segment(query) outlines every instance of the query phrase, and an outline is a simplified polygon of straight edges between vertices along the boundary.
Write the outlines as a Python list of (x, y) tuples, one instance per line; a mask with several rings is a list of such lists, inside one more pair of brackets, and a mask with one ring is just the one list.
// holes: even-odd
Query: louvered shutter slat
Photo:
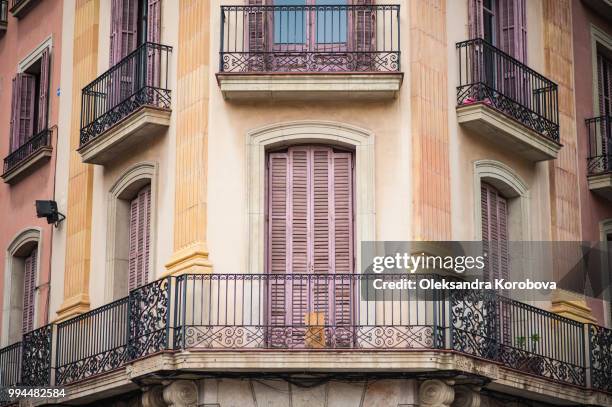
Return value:
[(48, 114), (48, 107), (49, 79), (50, 59), (49, 50), (48, 48), (43, 51), (41, 58), (41, 64), (40, 81), (39, 90), (38, 123), (38, 127), (37, 132), (40, 132), (48, 128), (47, 120)]
[(22, 320), (22, 333), (24, 334), (31, 331), (34, 327), (35, 301), (36, 278), (37, 266), (37, 251), (35, 248), (28, 257), (25, 258), (24, 265), (24, 290)]
[[(148, 0), (147, 25), (147, 41), (156, 44), (160, 44), (161, 28), (161, 0)], [(149, 47), (147, 54), (147, 86), (156, 87), (160, 87), (161, 55), (160, 50), (154, 47)]]
[(133, 199), (130, 204), (130, 214), (129, 237), (129, 247), (128, 270), (128, 286), (130, 291), (138, 287), (137, 277), (138, 269), (137, 261), (138, 259), (138, 216), (139, 218), (138, 209), (139, 211), (138, 199)]
[(484, 183), (481, 186), (482, 233), (484, 250), (487, 254), (486, 261), (485, 278), (492, 281), (497, 278), (502, 278), (507, 279), (509, 276), (509, 262), (510, 264), (508, 241), (509, 237), (508, 232), (508, 207), (507, 200), (493, 187)]
[(357, 62), (356, 71), (369, 71), (374, 70), (373, 61), (373, 55), (368, 53), (376, 50), (376, 12), (370, 7), (366, 7), (373, 4), (372, 0), (353, 0), (353, 4), (359, 6), (365, 6), (356, 8), (353, 16), (354, 20), (353, 23), (354, 49), (358, 52), (357, 57)]
[(12, 97), (11, 108), (10, 131), (10, 148), (11, 152), (15, 150), (19, 147), (19, 137), (20, 129), (19, 131), (20, 122), (19, 118), (21, 97), (20, 96), (21, 92), (20, 90), (21, 84), (21, 80), (18, 74), (12, 81)]
[(151, 189), (149, 184), (140, 190), (135, 198), (130, 203), (129, 245), (128, 276), (129, 289), (131, 290), (144, 285), (148, 282), (149, 268), (150, 243), (151, 203)]
[(19, 76), (21, 82), (20, 89), (20, 95), (19, 128), (19, 147), (27, 141), (34, 135), (34, 121), (36, 93), (36, 77), (22, 72)]

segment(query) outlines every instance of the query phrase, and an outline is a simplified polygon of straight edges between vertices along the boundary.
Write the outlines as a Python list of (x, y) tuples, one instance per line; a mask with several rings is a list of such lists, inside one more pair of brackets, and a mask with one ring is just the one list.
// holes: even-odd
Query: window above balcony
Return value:
[(399, 90), (402, 80), (400, 68), (399, 25), (399, 5), (348, 5), (344, 0), (277, 0), (273, 5), (221, 6), (221, 26), (220, 63), (217, 78), (221, 90), (225, 99), (282, 99), (353, 98), (393, 98)]
[(587, 173), (589, 189), (594, 192), (612, 201), (612, 116), (601, 116), (586, 120), (589, 142), (589, 155), (587, 159)]
[(162, 132), (170, 124), (171, 92), (168, 85), (169, 56), (172, 51), (171, 47), (153, 43), (144, 43), (83, 89), (82, 94), (82, 108), (79, 152), (86, 163), (103, 164), (129, 150), (134, 146)]
[(530, 161), (542, 161), (556, 158), (560, 149), (559, 117), (557, 85), (545, 77), (483, 39), (474, 39), (457, 44), (459, 71), (459, 83), (457, 87), (457, 121), (472, 133), (488, 139), (494, 143)]

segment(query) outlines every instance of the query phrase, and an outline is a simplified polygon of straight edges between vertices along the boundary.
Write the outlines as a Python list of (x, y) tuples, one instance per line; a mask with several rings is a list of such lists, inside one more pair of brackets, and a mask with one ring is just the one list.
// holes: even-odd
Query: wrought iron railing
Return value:
[[(61, 323), (40, 328), (25, 335), (22, 342), (0, 350), (0, 385), (20, 384), (35, 386), (66, 385), (120, 368), (131, 361), (164, 351), (173, 352), (184, 350), (218, 351), (223, 350), (355, 350), (382, 351), (446, 349), (488, 360), (525, 373), (576, 386), (612, 392), (612, 330), (594, 325), (580, 323), (523, 303), (506, 298), (494, 292), (462, 290), (458, 291), (426, 290), (421, 288), (380, 290), (380, 282), (408, 284), (416, 279), (415, 275), (311, 274), (307, 275), (261, 274), (201, 274), (164, 278), (130, 292), (129, 296)], [(418, 275), (438, 281), (442, 277)], [(52, 350), (57, 352), (52, 366)]]
[(586, 119), (585, 123), (587, 127), (588, 137), (588, 145), (587, 170), (588, 175), (595, 175), (605, 173), (612, 172), (612, 117), (608, 116), (603, 116)]
[(8, 20), (8, 0), (0, 0), (0, 23), (2, 23), (6, 24)]
[(511, 56), (482, 39), (473, 39), (455, 44), (458, 52), (459, 74), (459, 83), (457, 87), (457, 105), (460, 106), (477, 103), (482, 103), (501, 112), (547, 138), (556, 142), (560, 141), (559, 120), (558, 89), (556, 84)]
[(61, 385), (113, 370), (123, 365), (127, 361), (128, 318), (128, 296), (59, 324), (57, 328), (56, 369), (56, 384)]
[(279, 73), (288, 72), (395, 72), (400, 70), (400, 26), (399, 5), (260, 5), (256, 6), (221, 6), (220, 72), (258, 73), (267, 72)]
[(144, 43), (84, 88), (82, 94), (80, 145), (83, 146), (102, 134), (143, 106), (150, 106), (162, 109), (171, 109), (171, 93), (168, 80), (169, 58), (172, 48), (165, 45), (150, 43)]
[(3, 172), (6, 173), (15, 168), (39, 151), (44, 148), (51, 148), (51, 130), (45, 129), (28, 140), (22, 145), (17, 148), (4, 158), (4, 163)]

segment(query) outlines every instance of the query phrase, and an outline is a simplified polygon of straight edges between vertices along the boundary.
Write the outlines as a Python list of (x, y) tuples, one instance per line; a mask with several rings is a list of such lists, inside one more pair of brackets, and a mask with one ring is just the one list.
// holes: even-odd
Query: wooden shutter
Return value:
[(110, 66), (115, 65), (123, 58), (136, 49), (137, 43), (138, 9), (138, 0), (112, 0), (111, 11)]
[[(322, 340), (323, 331), (309, 329), (305, 326), (313, 323), (329, 325), (352, 325), (352, 279), (345, 275), (353, 272), (352, 153), (336, 152), (326, 147), (294, 147), (283, 153), (270, 154), (268, 164), (268, 269), (271, 274), (269, 286), (269, 317), (271, 326), (283, 323), (291, 327), (291, 343), (307, 342), (314, 331), (320, 336), (316, 341), (320, 346), (332, 339)], [(348, 346), (352, 337), (344, 332), (342, 341)], [(286, 282), (279, 277), (282, 273), (292, 275)], [(344, 276), (333, 277), (341, 272)], [(336, 346), (340, 345), (336, 337)]]
[(14, 77), (12, 81), (12, 98), (11, 105), (10, 128), (10, 150), (11, 152), (15, 150), (19, 147), (19, 127), (20, 123), (19, 119), (20, 105), (21, 101), (20, 92), (21, 82), (18, 76)]
[(35, 248), (29, 256), (24, 259), (24, 272), (23, 301), (22, 333), (24, 334), (31, 331), (34, 326), (35, 304), (36, 279), (37, 269), (37, 251)]
[(499, 278), (507, 279), (509, 275), (508, 224), (508, 208), (507, 201), (494, 187), (482, 182), (481, 187), (482, 234), (482, 238), (484, 243), (484, 249), (487, 254), (485, 275), (490, 281)]
[[(376, 13), (372, 7), (357, 7), (353, 16), (353, 22), (354, 50), (358, 52), (363, 52), (366, 54), (356, 54), (357, 61), (356, 68), (357, 71), (367, 71), (374, 70), (373, 63), (374, 63), (373, 54), (367, 54), (376, 50), (376, 40), (375, 36), (376, 28)], [(353, 0), (353, 4), (357, 6), (372, 6), (373, 0)]]
[(18, 133), (19, 146), (23, 145), (27, 140), (31, 138), (34, 133), (34, 123), (36, 92), (36, 78), (32, 75), (24, 73), (20, 73), (17, 77), (20, 82), (19, 93), (20, 97), (18, 119), (19, 122)]
[(484, 38), (483, 4), (483, 0), (468, 0), (468, 31), (469, 39)]
[(48, 110), (49, 108), (48, 103), (49, 83), (50, 79), (49, 75), (50, 65), (50, 59), (49, 50), (48, 48), (43, 51), (41, 58), (41, 66), (39, 90), (38, 120), (38, 126), (37, 133), (47, 129), (48, 125)]
[[(266, 16), (262, 7), (248, 10), (247, 20), (248, 18), (248, 63), (250, 71), (265, 71), (265, 62), (263, 57), (260, 53), (265, 52), (266, 48), (266, 40), (267, 32)], [(263, 4), (263, 0), (248, 0), (248, 5), (253, 6), (260, 6)]]
[(149, 268), (150, 238), (151, 198), (151, 190), (149, 184), (139, 191), (137, 195), (130, 203), (129, 241), (128, 282), (129, 291), (146, 284), (148, 282)]
[(161, 29), (161, 0), (148, 0), (147, 21), (147, 42), (160, 43)]

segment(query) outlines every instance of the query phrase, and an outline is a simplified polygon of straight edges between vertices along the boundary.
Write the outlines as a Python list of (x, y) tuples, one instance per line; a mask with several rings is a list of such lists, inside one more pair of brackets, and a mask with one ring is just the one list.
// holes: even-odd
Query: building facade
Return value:
[[(508, 241), (612, 242), (612, 188), (610, 123), (612, 90), (612, 6), (607, 0), (326, 0), (252, 0), (230, 4), (215, 0), (114, 0), (12, 1), (4, 6), (7, 23), (0, 26), (0, 56), (11, 62), (0, 67), (0, 98), (5, 134), (0, 143), (7, 155), (0, 198), (3, 210), (4, 273), (0, 381), (4, 385), (57, 386), (66, 390), (65, 397), (32, 402), (37, 405), (60, 403), (99, 406), (393, 406), (612, 405), (612, 311), (609, 301), (559, 291), (551, 301), (529, 304), (495, 293), (473, 291), (441, 297), (378, 298), (362, 294), (372, 282), (362, 271), (362, 241), (480, 241), (489, 255), (487, 278), (508, 278), (527, 264), (510, 254)], [(66, 219), (54, 227), (36, 219), (33, 202), (52, 199)], [(573, 254), (561, 252), (549, 255), (551, 273), (562, 279)], [(39, 131), (49, 135), (46, 144), (33, 144)], [(610, 273), (609, 259), (602, 250), (603, 274)]]

